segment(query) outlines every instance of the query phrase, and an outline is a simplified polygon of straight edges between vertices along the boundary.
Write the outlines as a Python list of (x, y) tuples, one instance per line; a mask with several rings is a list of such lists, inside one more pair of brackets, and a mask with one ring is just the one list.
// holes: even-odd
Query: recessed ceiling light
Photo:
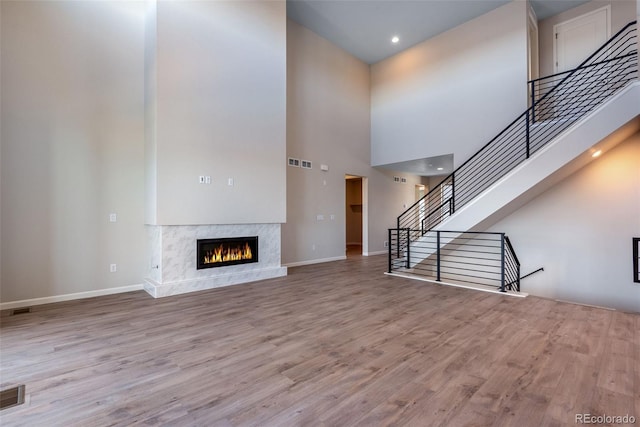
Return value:
[(444, 168), (442, 167), (438, 167), (437, 170), (440, 171), (444, 170)]
[(598, 157), (602, 154), (602, 150), (599, 150), (595, 151), (592, 155), (593, 158), (597, 158)]
[(400, 40), (398, 36), (393, 36), (391, 40), (391, 42), (395, 44), (399, 42), (399, 40)]

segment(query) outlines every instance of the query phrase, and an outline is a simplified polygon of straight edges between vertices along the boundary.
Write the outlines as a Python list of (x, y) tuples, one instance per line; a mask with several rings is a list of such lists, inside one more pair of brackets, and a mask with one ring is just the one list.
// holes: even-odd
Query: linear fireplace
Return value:
[(201, 239), (197, 240), (197, 269), (202, 269), (258, 262), (258, 236), (251, 237), (226, 238), (212, 239)]

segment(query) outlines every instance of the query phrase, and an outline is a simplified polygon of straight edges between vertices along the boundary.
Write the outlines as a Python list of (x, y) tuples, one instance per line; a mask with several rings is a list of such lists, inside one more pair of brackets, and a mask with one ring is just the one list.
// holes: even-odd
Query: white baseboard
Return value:
[(363, 252), (362, 255), (365, 256), (374, 256), (378, 255), (387, 254), (388, 252), (388, 250), (384, 250), (380, 251), (368, 252)]
[(343, 260), (347, 259), (346, 254), (345, 256), (341, 256), (328, 258), (318, 259), (303, 261), (296, 262), (284, 264), (287, 267), (294, 267), (308, 265), (316, 264), (335, 261)]
[(143, 284), (138, 284), (136, 285), (132, 285), (114, 288), (109, 288), (97, 290), (76, 293), (45, 297), (0, 303), (0, 310), (10, 309), (31, 306), (53, 303), (87, 298), (141, 290), (144, 290)]

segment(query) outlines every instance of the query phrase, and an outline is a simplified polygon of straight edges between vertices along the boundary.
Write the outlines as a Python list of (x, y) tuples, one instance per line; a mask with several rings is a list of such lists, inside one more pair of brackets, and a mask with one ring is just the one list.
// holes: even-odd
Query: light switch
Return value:
[(109, 221), (114, 223), (117, 222), (117, 214), (115, 213), (110, 213), (109, 216)]
[(228, 186), (233, 186), (234, 184), (234, 179), (232, 178), (228, 178)]
[(205, 176), (205, 183), (207, 184), (211, 184), (211, 176)]
[(324, 220), (324, 215), (320, 214), (319, 213), (316, 217), (317, 220), (320, 221)]

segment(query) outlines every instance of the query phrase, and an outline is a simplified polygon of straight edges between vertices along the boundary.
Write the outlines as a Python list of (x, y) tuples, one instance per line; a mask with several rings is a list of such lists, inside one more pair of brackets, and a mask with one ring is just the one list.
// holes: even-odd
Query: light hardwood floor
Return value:
[(99, 426), (160, 425), (183, 426), (246, 425), (265, 426), (492, 425), (534, 426), (547, 425), (575, 425), (575, 413), (635, 416), (640, 426), (640, 315), (574, 305), (532, 297), (515, 298), (385, 276), (385, 256), (378, 256), (289, 269), (289, 277), (154, 300), (143, 291), (34, 307), (33, 313), (1, 317), (0, 372), (2, 385), (26, 383), (27, 403), (0, 412), (2, 426)]

